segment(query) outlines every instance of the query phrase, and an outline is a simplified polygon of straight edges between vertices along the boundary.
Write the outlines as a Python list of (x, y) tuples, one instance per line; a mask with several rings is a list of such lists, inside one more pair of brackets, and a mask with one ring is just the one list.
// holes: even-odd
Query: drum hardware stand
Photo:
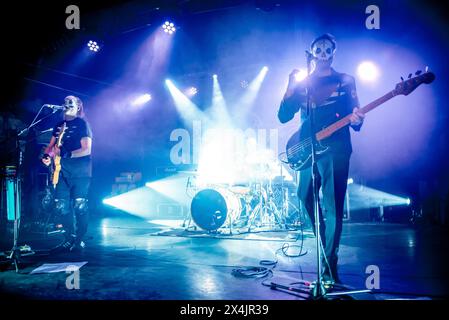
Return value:
[[(189, 207), (188, 212), (183, 221), (182, 226), (183, 227), (185, 231), (190, 231), (188, 230), (192, 227), (196, 230), (196, 226), (192, 226), (191, 227), (192, 218), (191, 211)], [(189, 176), (187, 180), (186, 187), (186, 192), (187, 196), (192, 198), (193, 197), (189, 194), (189, 190), (192, 189), (196, 191), (196, 186), (194, 187), (192, 186), (191, 177)], [(187, 225), (186, 227), (186, 223), (188, 221)]]
[(251, 232), (251, 228), (252, 228), (257, 217), (261, 218), (263, 214), (263, 216), (273, 215), (275, 220), (282, 225), (283, 220), (281, 214), (273, 201), (271, 184), (271, 180), (266, 191), (262, 184), (259, 185), (259, 191), (258, 189), (259, 197), (259, 202), (253, 210), (249, 216), (248, 223), (249, 224), (248, 228), (248, 232)]
[(267, 195), (267, 200), (270, 210), (278, 224), (282, 226), (286, 229), (286, 222), (282, 214), (276, 206), (273, 200), (273, 194), (272, 183), (271, 178), (269, 181)]

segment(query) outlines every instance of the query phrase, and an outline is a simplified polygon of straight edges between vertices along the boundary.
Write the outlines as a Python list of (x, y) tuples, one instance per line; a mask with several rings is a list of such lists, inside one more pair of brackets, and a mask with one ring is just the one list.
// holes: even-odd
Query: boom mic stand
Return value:
[(37, 114), (29, 126), (18, 133), (16, 137), (16, 143), (15, 147), (18, 152), (18, 156), (17, 167), (11, 166), (5, 173), (5, 178), (13, 190), (13, 193), (9, 201), (13, 203), (14, 213), (13, 242), (13, 246), (7, 258), (11, 260), (15, 268), (15, 272), (19, 272), (19, 267), (20, 257), (36, 254), (30, 247), (26, 245), (22, 247), (18, 246), (21, 216), (21, 205), (22, 194), (21, 189), (23, 170), (22, 171), (23, 163), (23, 153), (20, 144), (20, 137), (43, 120), (54, 114), (57, 110), (55, 109), (49, 114), (37, 121), (36, 121), (43, 109), (48, 105), (43, 105), (39, 110)]

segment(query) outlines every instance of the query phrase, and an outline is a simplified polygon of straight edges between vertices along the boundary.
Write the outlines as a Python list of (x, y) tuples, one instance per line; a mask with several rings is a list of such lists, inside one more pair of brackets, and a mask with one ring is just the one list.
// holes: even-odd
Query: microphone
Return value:
[(54, 110), (66, 110), (67, 108), (66, 106), (54, 105), (49, 104), (45, 104), (44, 106), (50, 108)]

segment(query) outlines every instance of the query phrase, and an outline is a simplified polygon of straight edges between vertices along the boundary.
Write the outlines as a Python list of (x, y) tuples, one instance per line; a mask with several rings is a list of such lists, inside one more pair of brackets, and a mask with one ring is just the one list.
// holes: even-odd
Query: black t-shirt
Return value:
[[(89, 123), (84, 119), (78, 117), (70, 121), (62, 121), (55, 126), (53, 130), (53, 136), (58, 139), (63, 123), (66, 122), (66, 129), (62, 139), (62, 148), (71, 152), (81, 148), (81, 139), (85, 137), (93, 138)], [(61, 158), (61, 170), (63, 175), (68, 178), (73, 177), (92, 177), (92, 166), (91, 155), (75, 158)]]
[[(315, 124), (316, 128), (321, 129), (337, 121), (343, 117), (351, 113), (355, 107), (359, 107), (359, 105), (354, 78), (346, 74), (337, 72), (332, 69), (331, 75), (324, 77), (317, 77), (312, 74), (310, 78), (312, 102), (314, 103), (315, 111)], [(301, 111), (301, 119), (303, 123), (307, 119), (306, 106), (307, 98), (305, 85), (305, 81), (298, 84), (293, 94), (282, 101), (279, 109), (278, 116), (279, 120), (284, 123), (292, 119), (297, 111)], [(322, 142), (330, 148), (331, 152), (338, 154), (351, 154), (352, 148), (349, 127), (344, 127)], [(361, 126), (351, 126), (354, 130), (359, 131)]]

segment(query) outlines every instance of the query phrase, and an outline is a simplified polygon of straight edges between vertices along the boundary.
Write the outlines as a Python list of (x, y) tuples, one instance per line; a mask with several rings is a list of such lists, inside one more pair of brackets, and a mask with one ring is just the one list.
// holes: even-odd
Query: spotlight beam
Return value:
[(372, 208), (394, 206), (406, 206), (410, 204), (410, 199), (391, 194), (383, 191), (353, 183), (348, 185), (349, 196), (351, 203), (351, 210), (363, 209)]
[(229, 114), (227, 108), (226, 102), (222, 93), (218, 79), (219, 78), (214, 74), (213, 80), (212, 104), (207, 113), (209, 117), (213, 119), (214, 122), (226, 127), (231, 127), (231, 119)]
[(189, 182), (189, 176), (181, 174), (178, 174), (173, 176), (166, 178), (146, 183), (145, 186), (150, 189), (155, 191), (164, 196), (175, 201), (180, 204), (185, 205), (189, 205), (191, 200), (186, 193), (186, 187)]
[(146, 217), (150, 216), (153, 210), (154, 195), (148, 188), (142, 187), (112, 197), (103, 199), (103, 203), (110, 206), (140, 217)]
[(169, 78), (165, 82), (168, 89), (174, 101), (175, 106), (182, 119), (186, 125), (191, 126), (193, 121), (209, 122), (209, 120), (207, 116), (183, 93), (182, 93)]
[(237, 118), (243, 121), (256, 99), (258, 93), (261, 87), (263, 81), (268, 71), (268, 67), (264, 66), (259, 73), (251, 82), (247, 88), (244, 94), (238, 101), (236, 105), (238, 107), (236, 120)]

